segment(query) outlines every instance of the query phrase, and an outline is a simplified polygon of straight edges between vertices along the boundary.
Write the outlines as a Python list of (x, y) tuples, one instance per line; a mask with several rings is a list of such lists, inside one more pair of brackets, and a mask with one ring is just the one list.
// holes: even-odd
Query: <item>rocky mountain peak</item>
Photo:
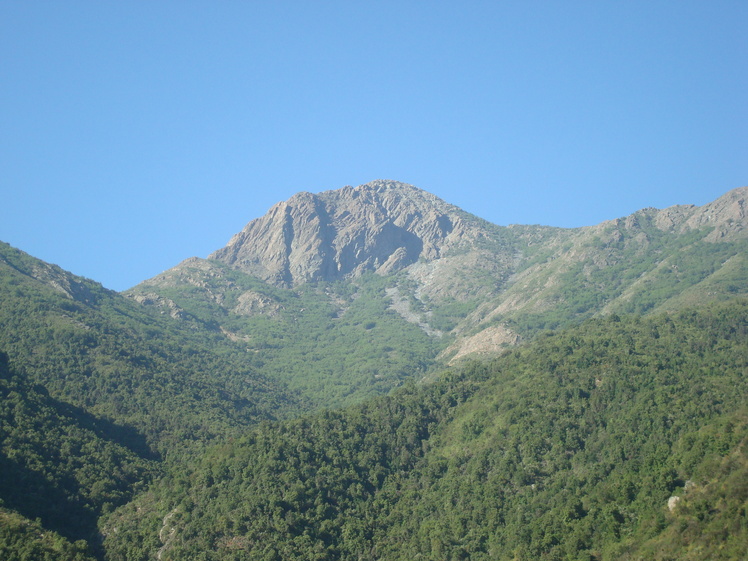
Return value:
[(401, 269), (421, 259), (431, 260), (440, 257), (444, 252), (476, 235), (477, 223), (473, 223), (470, 216), (435, 196), (410, 185), (393, 181), (379, 180), (367, 184), (319, 193), (302, 192), (272, 207), (265, 216), (252, 221), (223, 248), (213, 253), (209, 257), (279, 286), (295, 286), (309, 281), (328, 280), (357, 276), (368, 270), (383, 274)]

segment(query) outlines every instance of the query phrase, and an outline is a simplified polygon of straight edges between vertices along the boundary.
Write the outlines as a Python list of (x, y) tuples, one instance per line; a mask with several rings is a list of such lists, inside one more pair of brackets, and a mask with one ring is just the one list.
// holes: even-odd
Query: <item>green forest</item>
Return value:
[[(194, 329), (189, 325), (166, 318), (87, 279), (75, 277), (5, 245), (0, 262), (0, 350), (7, 354), (15, 371), (60, 400), (129, 429), (130, 435), (152, 454), (162, 456), (193, 447), (199, 448), (219, 435), (225, 437), (262, 419), (275, 419), (297, 413), (308, 407), (303, 397), (264, 375), (254, 355), (214, 331)], [(55, 286), (63, 286), (67, 292), (55, 289), (32, 276), (48, 275)]]
[[(157, 550), (161, 559), (586, 559), (742, 559), (748, 554), (748, 420), (746, 374), (748, 367), (748, 303), (742, 301), (712, 308), (646, 318), (631, 316), (596, 319), (562, 332), (546, 332), (531, 344), (487, 364), (473, 363), (446, 373), (427, 386), (407, 385), (391, 395), (340, 411), (328, 411), (279, 423), (264, 423), (240, 438), (212, 447), (193, 464), (176, 466), (141, 496), (102, 519), (108, 560), (150, 559)], [(680, 498), (672, 511), (667, 507), (670, 497)]]

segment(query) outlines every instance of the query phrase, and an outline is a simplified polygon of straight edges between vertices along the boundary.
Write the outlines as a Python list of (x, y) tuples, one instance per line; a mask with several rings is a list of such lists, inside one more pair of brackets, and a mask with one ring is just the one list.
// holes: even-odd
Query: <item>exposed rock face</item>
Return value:
[(176, 319), (188, 319), (189, 316), (172, 300), (163, 297), (155, 293), (146, 293), (142, 294), (137, 294), (131, 297), (137, 302), (149, 306), (153, 306), (168, 312), (170, 316)]
[(406, 184), (389, 181), (376, 181), (368, 184), (315, 194), (304, 192), (274, 206), (265, 216), (252, 221), (223, 248), (208, 256), (278, 286), (296, 286), (308, 281), (331, 280), (357, 276), (367, 271), (385, 274), (399, 270), (423, 258), (427, 260), (435, 259), (475, 234), (475, 227), (464, 222), (465, 213), (426, 192)]
[(708, 241), (725, 241), (748, 237), (748, 231), (746, 227), (748, 215), (748, 187), (743, 187), (731, 191), (713, 202), (697, 208), (684, 224), (687, 229), (695, 229), (705, 226), (710, 226), (715, 228), (707, 238)]
[(32, 270), (30, 276), (48, 285), (72, 299), (82, 302), (89, 302), (95, 299), (89, 287), (78, 277), (64, 271), (57, 266), (44, 263), (41, 263)]
[(481, 354), (489, 355), (499, 353), (508, 347), (516, 345), (520, 340), (518, 335), (505, 327), (500, 325), (495, 325), (487, 328), (472, 336), (458, 339), (455, 343), (446, 349), (442, 354), (446, 355), (455, 354), (449, 359), (452, 364), (462, 358)]
[(714, 228), (712, 232), (706, 237), (705, 241), (728, 241), (744, 238), (748, 235), (746, 225), (748, 221), (748, 187), (741, 187), (729, 192), (712, 202), (700, 207), (693, 205), (676, 205), (660, 210), (652, 208), (643, 209), (627, 217), (613, 221), (609, 221), (593, 227), (587, 227), (600, 229), (612, 224), (629, 229), (635, 229), (640, 225), (640, 221), (651, 220), (656, 227), (663, 231), (682, 234), (688, 231), (708, 227)]

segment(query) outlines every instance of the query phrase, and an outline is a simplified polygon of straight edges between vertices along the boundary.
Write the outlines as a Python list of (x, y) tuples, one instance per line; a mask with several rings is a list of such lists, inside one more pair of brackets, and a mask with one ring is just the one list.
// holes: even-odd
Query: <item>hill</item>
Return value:
[[(144, 489), (160, 470), (144, 443), (129, 429), (93, 415), (79, 408), (52, 398), (43, 386), (33, 384), (10, 368), (7, 355), (0, 353), (0, 503), (0, 526), (6, 530), (0, 535), (0, 551), (34, 551), (36, 556), (45, 551), (66, 550), (72, 559), (75, 552), (82, 555), (87, 551), (87, 543), (98, 544), (97, 520), (102, 514), (129, 501), (135, 492)], [(44, 540), (44, 534), (51, 531), (59, 536)], [(75, 546), (70, 542), (82, 542)]]
[(180, 454), (194, 444), (198, 447), (219, 435), (223, 437), (262, 419), (274, 419), (303, 408), (303, 401), (280, 385), (267, 379), (243, 348), (209, 330), (189, 326), (158, 314), (92, 281), (71, 274), (34, 258), (5, 244), (0, 244), (0, 349), (8, 355), (11, 368), (30, 383), (39, 385), (53, 397), (94, 415), (132, 429), (136, 439), (154, 455)]
[(748, 552), (748, 408), (748, 301), (672, 315), (598, 318), (562, 332), (544, 334), (535, 341), (488, 364), (473, 364), (443, 375), (437, 382), (423, 387), (412, 386), (352, 408), (259, 427), (242, 437), (214, 449), (188, 468), (172, 472), (159, 484), (106, 520), (108, 558), (150, 559), (156, 550), (160, 559), (411, 559), (743, 559)]

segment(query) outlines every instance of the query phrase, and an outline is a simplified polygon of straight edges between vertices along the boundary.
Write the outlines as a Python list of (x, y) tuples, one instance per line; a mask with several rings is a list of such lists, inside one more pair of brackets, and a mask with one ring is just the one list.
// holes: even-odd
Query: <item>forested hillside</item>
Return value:
[[(80, 542), (75, 549), (85, 553), (87, 543), (98, 544), (97, 520), (101, 515), (126, 502), (139, 490), (145, 489), (159, 469), (143, 440), (133, 430), (94, 416), (79, 408), (52, 398), (42, 386), (30, 384), (25, 377), (14, 372), (9, 368), (7, 355), (0, 353), (0, 495), (0, 506), (18, 512), (16, 516), (5, 510), (0, 510), (5, 529), (0, 540), (0, 552), (5, 548), (10, 551), (17, 546), (31, 550), (43, 544), (27, 544), (51, 530), (73, 542)], [(64, 547), (65, 540), (61, 537), (50, 541), (53, 546)], [(30, 520), (40, 521), (35, 526)]]
[(748, 449), (748, 302), (738, 301), (715, 307), (647, 318), (610, 316), (561, 332), (543, 334), (537, 341), (487, 364), (472, 364), (423, 387), (411, 386), (356, 407), (262, 426), (205, 454), (199, 462), (172, 472), (129, 505), (115, 511), (104, 523), (108, 559), (187, 559), (652, 559), (743, 559), (748, 553)]
[(303, 400), (263, 375), (253, 357), (246, 349), (210, 330), (184, 324), (150, 311), (92, 281), (74, 276), (2, 243), (0, 247), (0, 348), (8, 355), (11, 365), (31, 382), (42, 386), (53, 396), (94, 414), (130, 428), (157, 454), (177, 454), (194, 445), (198, 447), (218, 436), (222, 438), (259, 420), (278, 418), (303, 408)]
[(86, 558), (90, 555), (103, 556), (97, 527), (99, 516), (126, 502), (161, 472), (161, 460), (179, 461), (198, 452), (209, 442), (236, 434), (260, 420), (274, 419), (304, 411), (306, 401), (259, 374), (257, 365), (244, 349), (206, 329), (185, 325), (153, 313), (90, 280), (77, 277), (3, 244), (0, 248), (0, 472), (1, 558), (8, 559)]

